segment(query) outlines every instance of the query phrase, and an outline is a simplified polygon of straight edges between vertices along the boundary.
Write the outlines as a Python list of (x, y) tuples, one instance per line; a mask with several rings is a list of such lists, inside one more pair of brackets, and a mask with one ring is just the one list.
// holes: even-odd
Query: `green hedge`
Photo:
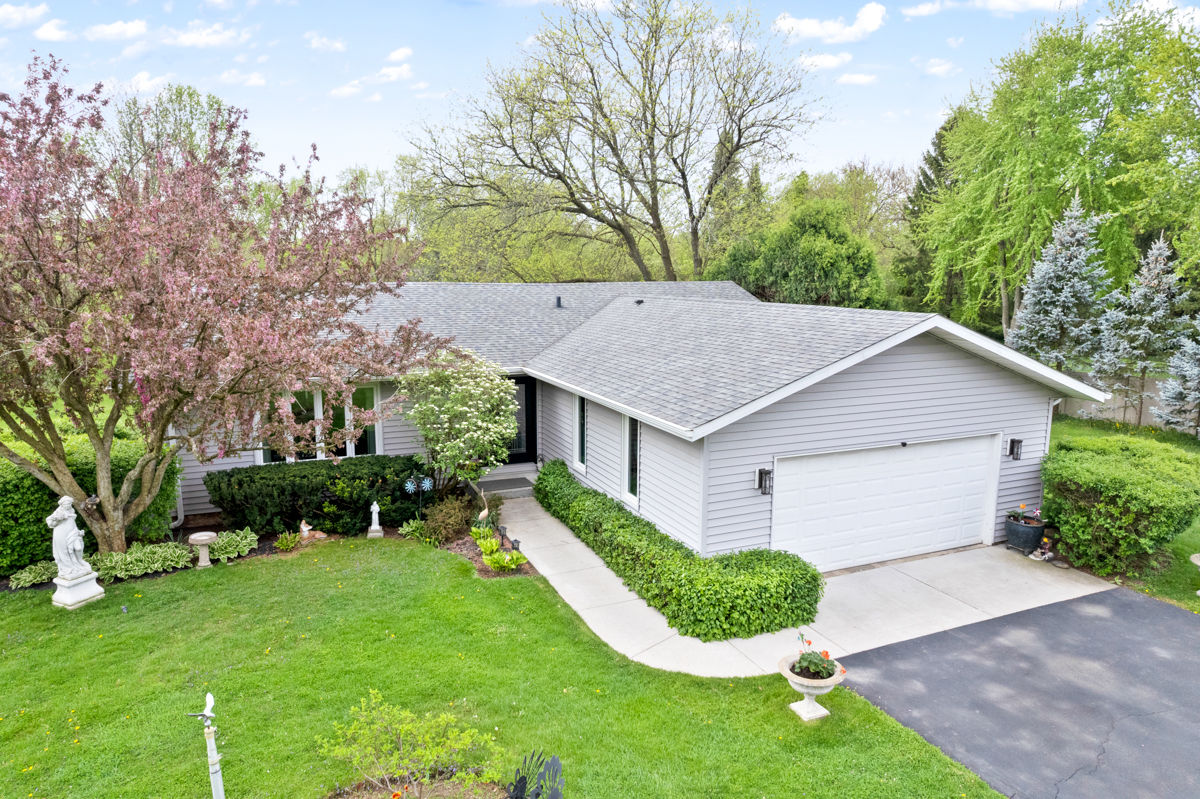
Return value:
[[(9, 575), (27, 566), (52, 557), (52, 534), (44, 520), (56, 509), (58, 496), (42, 483), (6, 460), (0, 460), (0, 576)], [(130, 524), (127, 533), (128, 541), (160, 541), (169, 530), (170, 515), (175, 506), (179, 465), (177, 461), (168, 470), (159, 493), (147, 510)], [(91, 495), (96, 491), (95, 452), (86, 435), (72, 435), (64, 438), (68, 466), (82, 488)], [(112, 468), (114, 485), (118, 487), (144, 453), (144, 447), (140, 439), (116, 439), (112, 446)], [(15, 451), (35, 462), (42, 461), (24, 445), (9, 443)], [(79, 523), (85, 531), (85, 548), (88, 553), (96, 551), (95, 540), (79, 518)]]
[(1060, 527), (1059, 547), (1074, 563), (1088, 567), (1102, 575), (1129, 569), (1183, 532), (1200, 509), (1200, 456), (1170, 445), (1134, 437), (1117, 436), (1102, 438), (1066, 438), (1056, 443), (1041, 465), (1046, 494), (1044, 509), (1048, 521)]
[(658, 531), (654, 524), (628, 511), (623, 504), (577, 482), (564, 462), (556, 459), (542, 469), (534, 485), (534, 495), (546, 510), (569, 526), (636, 593), (661, 612), (680, 633), (707, 641), (752, 636), (813, 622), (824, 587), (823, 578), (813, 566), (795, 555), (771, 550), (754, 550), (703, 558), (683, 544)]
[[(404, 489), (405, 479), (423, 474), (423, 464), (416, 456), (362, 456), (343, 459), (336, 465), (328, 459), (237, 468), (208, 474), (203, 478), (212, 503), (222, 509), (223, 523), (231, 529), (248, 527), (259, 532), (296, 532), (302, 519), (326, 534), (364, 535), (370, 524), (370, 505), (379, 502), (381, 525), (398, 526), (418, 515), (418, 495), (409, 495)], [(431, 492), (424, 495), (423, 502), (427, 508), (434, 500)]]

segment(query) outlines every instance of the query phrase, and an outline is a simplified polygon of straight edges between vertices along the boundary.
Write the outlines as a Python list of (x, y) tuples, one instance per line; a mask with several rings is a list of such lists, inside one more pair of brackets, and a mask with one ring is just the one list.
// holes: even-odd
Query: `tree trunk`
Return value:
[[(1002, 270), (1000, 276), (1000, 294), (1002, 325), (1002, 331), (1005, 343), (1008, 344), (1011, 336), (1011, 322), (1009, 308), (1008, 292), (1007, 281)], [(1001, 243), (1001, 263), (1002, 269), (1004, 260), (1003, 245)]]
[(1139, 426), (1143, 424), (1144, 415), (1144, 410), (1146, 395), (1146, 383), (1148, 368), (1144, 366), (1140, 372), (1139, 385), (1139, 390), (1137, 410), (1137, 423)]
[(693, 278), (700, 281), (704, 270), (704, 266), (700, 251), (700, 233), (697, 225), (692, 225), (690, 233), (691, 252), (693, 264)]

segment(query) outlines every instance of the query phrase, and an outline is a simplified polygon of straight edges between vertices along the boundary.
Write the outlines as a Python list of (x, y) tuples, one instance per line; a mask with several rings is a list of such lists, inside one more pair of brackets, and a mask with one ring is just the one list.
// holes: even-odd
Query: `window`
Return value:
[(639, 461), (640, 425), (638, 420), (628, 417), (624, 417), (624, 425), (625, 431), (623, 448), (624, 452), (625, 481), (624, 492), (626, 501), (636, 503), (639, 489)]
[[(353, 424), (353, 409), (374, 410), (376, 406), (376, 386), (361, 386), (352, 393), (351, 407), (335, 406), (332, 410), (332, 430), (345, 429), (348, 423)], [(305, 423), (324, 416), (323, 391), (298, 391), (293, 394), (292, 412), (298, 422)], [(356, 440), (347, 442), (335, 449), (334, 454), (338, 457), (351, 457), (377, 454), (377, 441), (375, 424), (364, 429)], [(263, 464), (285, 462), (290, 459), (273, 450), (264, 447), (261, 457)], [(300, 453), (295, 460), (325, 459), (325, 452), (315, 453)]]
[(587, 433), (586, 400), (581, 396), (576, 396), (576, 445), (575, 449), (576, 465), (582, 468), (586, 466), (587, 446)]

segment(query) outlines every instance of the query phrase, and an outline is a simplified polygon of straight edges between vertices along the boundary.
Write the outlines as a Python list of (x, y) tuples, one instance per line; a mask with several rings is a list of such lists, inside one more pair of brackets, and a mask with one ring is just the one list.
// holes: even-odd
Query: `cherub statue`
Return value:
[(83, 535), (76, 522), (76, 513), (72, 498), (68, 496), (60, 497), (57, 509), (45, 520), (53, 532), (52, 553), (57, 565), (60, 579), (71, 580), (85, 576), (93, 571), (91, 567), (82, 557), (84, 548)]

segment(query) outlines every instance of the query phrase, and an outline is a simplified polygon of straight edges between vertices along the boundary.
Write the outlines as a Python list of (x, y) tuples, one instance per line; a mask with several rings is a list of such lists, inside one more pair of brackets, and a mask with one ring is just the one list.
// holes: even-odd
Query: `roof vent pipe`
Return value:
[(561, 296), (556, 296), (556, 303), (555, 307), (558, 308), (562, 308), (562, 300)]

